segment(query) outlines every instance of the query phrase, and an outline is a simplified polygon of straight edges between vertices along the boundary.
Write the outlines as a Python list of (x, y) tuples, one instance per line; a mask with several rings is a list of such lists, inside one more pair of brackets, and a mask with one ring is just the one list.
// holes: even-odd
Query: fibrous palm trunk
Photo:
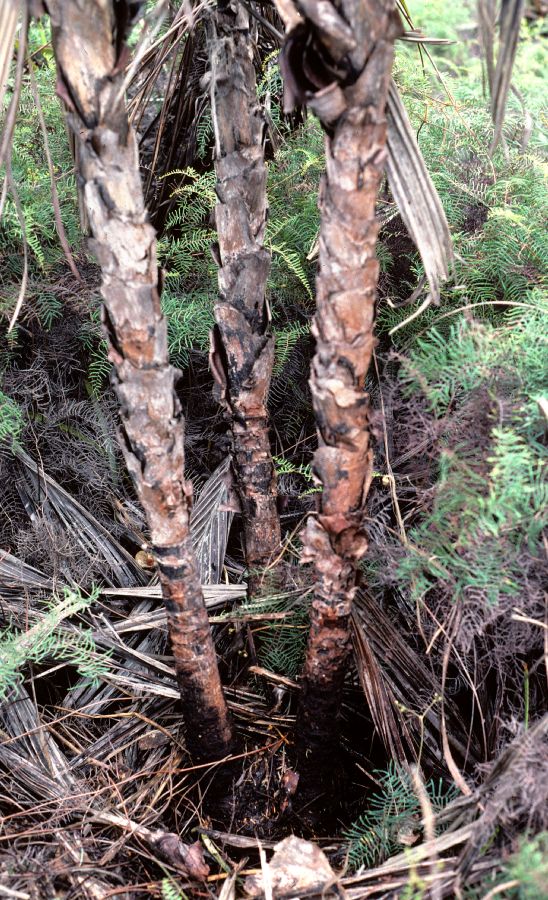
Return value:
[(123, 93), (124, 43), (131, 4), (113, 0), (48, 0), (58, 75), (58, 91), (70, 108), (69, 120), (78, 140), (78, 167), (93, 239), (92, 246), (102, 271), (103, 321), (114, 371), (114, 384), (120, 404), (122, 448), (148, 521), (152, 546), (158, 565), (187, 727), (187, 744), (194, 759), (214, 759), (228, 754), (231, 744), (231, 727), (223, 694), (197, 566), (189, 535), (191, 488), (184, 478), (183, 419), (174, 387), (179, 373), (169, 364), (166, 325), (160, 306), (155, 234), (147, 218), (139, 172), (136, 137), (128, 122)]
[[(309, 518), (303, 540), (302, 560), (314, 563), (315, 589), (297, 729), (303, 767), (312, 766), (317, 772), (330, 762), (337, 739), (337, 722), (350, 649), (350, 613), (356, 586), (357, 565), (366, 551), (365, 504), (373, 471), (368, 396), (364, 389), (375, 341), (373, 331), (379, 266), (375, 252), (378, 229), (374, 208), (386, 158), (386, 105), (393, 58), (393, 43), (401, 28), (393, 0), (345, 0), (317, 3), (312, 0), (296, 0), (301, 17), (286, 37), (282, 60), (287, 102), (303, 101), (318, 115), (326, 133), (326, 171), (320, 191), (321, 222), (317, 287), (317, 309), (313, 329), (317, 344), (310, 379), (319, 443), (312, 469), (322, 487), (317, 513)], [(279, 7), (284, 16), (287, 2)]]
[(218, 241), (220, 295), (215, 310), (216, 327), (212, 335), (211, 365), (217, 385), (217, 396), (227, 411), (232, 434), (234, 467), (243, 520), (246, 563), (250, 572), (250, 594), (259, 588), (263, 569), (274, 559), (280, 548), (280, 526), (276, 500), (276, 479), (269, 441), (267, 399), (273, 365), (274, 349), (265, 291), (270, 265), (270, 255), (263, 243), (267, 215), (266, 170), (264, 159), (264, 120), (257, 100), (252, 40), (248, 14), (240, 3), (219, 0), (213, 28), (211, 47), (211, 95), (215, 142), (215, 163), (218, 201), (215, 212)]

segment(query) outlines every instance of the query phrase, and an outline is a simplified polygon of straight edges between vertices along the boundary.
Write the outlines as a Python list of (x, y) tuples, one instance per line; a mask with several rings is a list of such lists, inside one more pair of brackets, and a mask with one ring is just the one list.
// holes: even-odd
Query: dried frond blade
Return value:
[(490, 153), (494, 152), (500, 140), (505, 114), (512, 73), (517, 47), (521, 22), (524, 10), (524, 0), (502, 0), (500, 24), (499, 47), (495, 71), (493, 77), (491, 104), (491, 112), (494, 125), (494, 133)]
[(387, 173), (391, 190), (405, 224), (420, 253), (431, 294), (432, 302), (439, 304), (441, 283), (449, 278), (454, 260), (450, 231), (440, 198), (429, 174), (408, 116), (395, 85), (392, 81), (390, 89), (387, 108), (388, 137), (387, 142), (388, 150)]
[(484, 54), (490, 96), (492, 93), (493, 88), (494, 66), (494, 37), (496, 14), (496, 0), (477, 0), (477, 14), (479, 35)]
[(191, 514), (190, 525), (192, 538), (199, 565), (202, 584), (214, 584), (219, 583), (225, 556), (228, 537), (233, 514), (225, 508), (229, 492), (229, 479), (230, 459), (228, 456), (217, 468), (205, 483)]
[(58, 519), (91, 559), (103, 558), (108, 569), (104, 574), (105, 579), (113, 586), (126, 586), (143, 584), (148, 580), (131, 555), (108, 531), (103, 525), (72, 497), (50, 476), (46, 473), (21, 449), (17, 449), (16, 456), (30, 477), (30, 484), (34, 486), (42, 506), (46, 503), (50, 505)]
[[(381, 739), (386, 740), (387, 749), (392, 752), (392, 743), (397, 747), (400, 742), (393, 728), (394, 721), (403, 743), (415, 754), (418, 742), (424, 741), (423, 750), (436, 762), (439, 758), (440, 730), (440, 717), (436, 704), (432, 704), (432, 697), (441, 696), (441, 685), (416, 651), (374, 600), (366, 592), (358, 590), (352, 613), (355, 646), (361, 639), (362, 645), (356, 656), (361, 681), (367, 701), (372, 702), (371, 711)], [(445, 698), (445, 715), (450, 723), (449, 740), (453, 749), (463, 758), (475, 758), (478, 751), (476, 742), (467, 747), (457, 737), (467, 731), (458, 709), (451, 698)], [(431, 705), (424, 713), (421, 730), (418, 726), (421, 717), (406, 715), (403, 710), (417, 710), (417, 688), (418, 684), (424, 693), (419, 704)], [(386, 700), (392, 708), (391, 721), (387, 717)], [(381, 700), (377, 701), (381, 690)]]
[[(222, 607), (236, 600), (245, 598), (247, 587), (245, 583), (231, 584), (203, 585), (205, 603), (208, 609)], [(120, 633), (125, 631), (142, 630), (163, 626), (165, 622), (165, 611), (161, 609), (150, 613), (145, 613), (132, 616), (115, 626), (115, 630)], [(132, 598), (138, 600), (161, 599), (161, 585), (150, 585), (145, 587), (113, 588), (104, 588), (101, 593), (107, 596), (116, 596)]]
[(390, 696), (374, 653), (371, 651), (365, 630), (361, 627), (358, 619), (353, 615), (353, 622), (352, 637), (358, 675), (377, 731), (387, 749), (393, 757), (402, 763), (406, 761), (406, 756), (401, 739), (400, 731), (394, 715), (394, 698)]
[(8, 190), (12, 195), (22, 233), (24, 262), (23, 275), (16, 304), (8, 328), (8, 334), (12, 331), (21, 309), (25, 297), (28, 280), (28, 245), (23, 213), (11, 167), (11, 154), (13, 133), (19, 104), (27, 42), (28, 17), (28, 8), (26, 3), (21, 4), (18, 0), (7, 0), (0, 9), (0, 112), (2, 111), (20, 13), (22, 18), (15, 71), (15, 81), (11, 99), (1, 125), (0, 134), (0, 166), (5, 164), (6, 172), (4, 184), (2, 188), (0, 202), (0, 218), (3, 212), (4, 205)]
[(34, 567), (29, 565), (22, 560), (14, 556), (6, 551), (2, 551), (0, 558), (0, 584), (2, 588), (11, 587), (49, 591), (53, 589), (53, 583), (51, 579)]
[[(7, 17), (1, 24), (6, 26), (7, 33), (2, 40), (3, 53), (7, 58), (0, 57), (0, 72), (5, 68), (5, 83), (0, 80), (0, 100), (3, 100), (6, 88), (12, 54), (15, 44), (15, 36), (20, 12), (22, 17), (15, 69), (15, 81), (12, 94), (0, 132), (0, 165), (10, 160), (12, 136), (19, 104), (27, 42), (28, 14), (27, 4), (15, 2), (16, 20), (12, 35), (12, 25), (11, 18)], [(8, 8), (12, 5), (10, 1)], [(2, 107), (0, 103), (0, 111)]]

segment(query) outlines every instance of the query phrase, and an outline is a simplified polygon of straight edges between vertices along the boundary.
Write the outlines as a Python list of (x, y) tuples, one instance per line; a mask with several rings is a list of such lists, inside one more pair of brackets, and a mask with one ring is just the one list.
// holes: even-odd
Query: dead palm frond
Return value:
[[(491, 103), (491, 112), (494, 129), (493, 137), (489, 153), (493, 154), (501, 139), (504, 120), (521, 25), (525, 7), (525, 0), (501, 0), (500, 4), (493, 0), (478, 0), (478, 15), (479, 33), (484, 52)], [(498, 20), (499, 26), (498, 54), (495, 63), (495, 31)]]
[[(354, 647), (359, 676), (376, 728), (388, 751), (400, 760), (405, 757), (404, 747), (420, 760), (421, 754), (426, 754), (431, 764), (439, 765), (442, 759), (441, 746), (441, 685), (434, 674), (404, 637), (404, 633), (366, 592), (358, 591), (352, 613)], [(457, 736), (466, 734), (466, 727), (456, 706), (449, 697), (445, 697), (443, 710), (448, 723), (447, 732), (452, 749), (464, 760), (473, 761), (479, 752), (475, 743), (467, 747)]]
[(44, 591), (51, 592), (53, 588), (53, 581), (39, 570), (6, 551), (2, 550), (0, 554), (0, 588), (3, 597), (8, 592), (12, 592), (15, 596), (20, 597), (22, 590)]
[(524, 9), (524, 0), (506, 0), (502, 3), (499, 39), (499, 47), (496, 66), (494, 73), (491, 103), (491, 110), (494, 126), (494, 134), (491, 146), (490, 153), (494, 152), (501, 137), (508, 95), (519, 35), (520, 27)]
[[(94, 900), (102, 900), (110, 894), (110, 885), (103, 880), (90, 874), (93, 864), (85, 849), (90, 829), (107, 826), (151, 847), (173, 870), (198, 878), (204, 878), (208, 870), (197, 865), (196, 854), (188, 854), (189, 846), (182, 843), (177, 835), (161, 830), (151, 830), (145, 822), (153, 823), (158, 816), (157, 800), (164, 793), (170, 794), (172, 774), (170, 770), (179, 764), (181, 753), (177, 747), (173, 748), (171, 732), (165, 728), (155, 733), (165, 737), (164, 743), (141, 741), (141, 756), (147, 768), (160, 770), (134, 787), (135, 779), (126, 779), (125, 789), (117, 777), (116, 764), (97, 766), (99, 759), (87, 757), (88, 769), (80, 772), (60, 748), (56, 735), (63, 732), (56, 723), (46, 722), (24, 687), (18, 687), (0, 707), (0, 765), (6, 771), (12, 797), (18, 801), (19, 809), (28, 809), (41, 824), (42, 841), (48, 838), (61, 846), (61, 855), (68, 854), (72, 864), (68, 875), (77, 895)], [(110, 745), (110, 759), (125, 751), (126, 734), (118, 734), (118, 746)], [(112, 809), (111, 796), (124, 797), (123, 810)], [(90, 763), (98, 768), (98, 775), (89, 776)], [(152, 718), (144, 726), (149, 733), (154, 731)], [(129, 818), (128, 809), (138, 816), (139, 822)], [(9, 891), (10, 896), (29, 896)], [(62, 820), (63, 828), (57, 827)]]
[(19, 37), (15, 67), (15, 80), (13, 92), (0, 131), (0, 168), (5, 165), (5, 175), (0, 192), (0, 220), (1, 220), (7, 195), (11, 193), (22, 233), (23, 249), (23, 274), (16, 303), (9, 322), (8, 333), (14, 328), (24, 301), (28, 282), (29, 250), (23, 212), (16, 184), (13, 177), (11, 162), (14, 129), (20, 100), (26, 51), (29, 16), (27, 3), (20, 3), (13, 0), (7, 0), (0, 13), (0, 111), (3, 105), (16, 38), (18, 24), (20, 19)]
[(202, 584), (216, 584), (220, 581), (233, 514), (227, 507), (231, 485), (230, 466), (230, 459), (228, 456), (211, 475), (203, 486), (191, 512), (190, 525), (192, 539), (200, 570)]
[[(175, 170), (183, 170), (195, 163), (197, 130), (206, 102), (206, 92), (201, 83), (207, 67), (207, 56), (203, 18), (209, 3), (203, 2), (191, 7), (185, 2), (177, 10), (165, 31), (142, 56), (134, 76), (128, 108), (131, 120), (140, 135), (141, 151), (146, 146), (148, 173), (144, 185), (147, 205), (152, 209), (155, 226), (161, 231), (169, 213), (176, 200), (173, 196), (173, 184), (169, 174)], [(161, 101), (155, 110), (153, 99), (155, 92), (160, 96)]]
[(20, 464), (23, 478), (18, 486), (28, 512), (31, 517), (39, 512), (46, 517), (60, 525), (65, 532), (81, 549), (94, 564), (100, 559), (104, 564), (103, 574), (106, 582), (112, 587), (145, 584), (148, 579), (129, 552), (113, 537), (103, 525), (49, 475), (20, 447), (15, 451), (15, 455)]
[(440, 303), (440, 285), (450, 277), (454, 259), (450, 229), (438, 193), (433, 183), (420, 149), (413, 129), (395, 83), (392, 82), (389, 92), (387, 110), (388, 138), (387, 176), (391, 190), (403, 220), (420, 254), (430, 289), (431, 303)]

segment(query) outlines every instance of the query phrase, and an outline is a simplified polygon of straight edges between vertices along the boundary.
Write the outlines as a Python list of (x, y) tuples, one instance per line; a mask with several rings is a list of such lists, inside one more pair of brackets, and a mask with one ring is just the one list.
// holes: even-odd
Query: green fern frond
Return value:
[[(44, 161), (44, 147), (37, 109), (30, 83), (29, 73), (26, 69), (22, 79), (20, 101), (11, 150), (11, 166), (25, 225), (27, 244), (30, 249), (29, 274), (43, 277), (43, 273), (57, 265), (63, 256), (56, 229), (55, 214), (52, 206), (50, 176)], [(67, 139), (62, 110), (51, 86), (55, 80), (55, 64), (49, 43), (50, 25), (33, 21), (29, 29), (29, 52), (39, 54), (40, 64), (35, 67), (34, 74), (47, 130), (50, 151), (56, 167), (56, 183), (62, 220), (69, 244), (73, 248), (77, 248), (81, 243), (73, 163)], [(20, 277), (22, 270), (22, 231), (18, 213), (12, 198), (8, 195), (3, 210), (0, 240), (1, 254), (3, 261), (0, 276), (0, 284), (6, 279)]]
[[(266, 596), (241, 604), (230, 614), (233, 618), (235, 611), (238, 616), (258, 615), (265, 616), (265, 623), (261, 626), (258, 653), (260, 664), (272, 672), (294, 678), (299, 674), (303, 666), (309, 623), (309, 595), (300, 591), (291, 593)], [(285, 617), (269, 623), (266, 618), (269, 613), (283, 613)]]
[[(381, 862), (403, 845), (410, 832), (419, 832), (421, 827), (421, 814), (419, 801), (413, 789), (410, 775), (403, 769), (392, 762), (387, 769), (377, 772), (379, 789), (369, 800), (368, 808), (343, 834), (347, 842), (347, 855), (349, 867), (354, 871), (363, 866), (371, 867)], [(435, 812), (444, 807), (455, 793), (445, 790), (441, 782), (432, 780), (426, 784), (426, 789)]]
[(90, 359), (88, 367), (88, 375), (89, 383), (92, 395), (97, 399), (101, 396), (106, 382), (112, 370), (112, 365), (108, 357), (108, 345), (106, 340), (102, 339), (90, 350)]
[(37, 299), (37, 310), (39, 318), (46, 330), (50, 330), (52, 326), (63, 314), (63, 305), (59, 298), (52, 292), (39, 292)]
[(401, 367), (406, 390), (422, 391), (438, 418), (457, 413), (481, 391), (496, 400), (499, 391), (505, 392), (506, 422), (491, 428), (489, 449), (465, 444), (440, 453), (438, 478), (432, 508), (419, 525), (409, 531), (410, 547), (398, 570), (400, 578), (411, 585), (413, 596), (420, 596), (440, 581), (457, 601), (464, 601), (469, 592), (482, 593), (490, 604), (497, 605), (504, 596), (518, 595), (523, 580), (521, 554), (525, 547), (534, 553), (547, 522), (546, 457), (540, 441), (545, 425), (535, 399), (545, 388), (548, 365), (548, 342), (545, 334), (546, 302), (541, 292), (530, 294), (530, 302), (508, 314), (512, 327), (497, 328), (462, 320), (452, 325), (446, 338), (433, 328), (425, 338), (417, 340), (415, 348)]
[(273, 369), (273, 377), (277, 377), (281, 375), (284, 367), (293, 351), (303, 337), (308, 335), (310, 330), (307, 324), (297, 322), (282, 328), (273, 328), (275, 339), (275, 359)]
[(161, 884), (162, 900), (187, 900), (187, 894), (170, 878), (163, 878)]
[(198, 157), (202, 160), (204, 160), (213, 141), (213, 126), (210, 109), (208, 106), (200, 117), (196, 126), (196, 137)]
[(214, 324), (213, 312), (215, 296), (214, 292), (210, 295), (206, 293), (194, 292), (181, 296), (177, 290), (170, 282), (162, 294), (162, 307), (168, 321), (168, 346), (171, 360), (176, 365), (182, 368), (188, 364), (190, 350), (206, 350), (209, 343), (209, 333)]
[(9, 397), (0, 390), (0, 448), (5, 442), (12, 450), (18, 446), (21, 433), (24, 427), (24, 419), (22, 411), (18, 405)]
[(25, 632), (19, 632), (9, 629), (0, 634), (0, 699), (21, 680), (23, 668), (31, 662), (40, 663), (47, 659), (57, 659), (77, 667), (82, 676), (95, 682), (105, 673), (108, 656), (97, 652), (91, 631), (81, 627), (67, 632), (60, 629), (63, 622), (88, 608), (99, 597), (99, 590), (94, 588), (89, 597), (83, 597), (79, 590), (64, 588), (62, 597), (54, 595), (48, 611), (33, 625)]
[(311, 288), (304, 268), (298, 253), (292, 250), (284, 243), (270, 243), (269, 247), (273, 255), (278, 255), (283, 261), (290, 272), (292, 272), (304, 288), (309, 297), (313, 299), (313, 293)]

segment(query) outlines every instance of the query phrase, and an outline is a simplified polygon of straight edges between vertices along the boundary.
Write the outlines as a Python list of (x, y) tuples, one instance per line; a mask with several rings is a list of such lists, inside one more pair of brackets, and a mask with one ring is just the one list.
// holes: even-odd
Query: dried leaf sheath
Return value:
[(281, 64), (289, 100), (304, 101), (319, 117), (326, 131), (326, 172), (320, 192), (321, 221), (316, 315), (313, 330), (317, 342), (310, 381), (320, 443), (313, 462), (314, 473), (322, 488), (317, 515), (310, 517), (304, 534), (302, 560), (314, 563), (315, 585), (298, 731), (303, 760), (330, 763), (337, 735), (336, 725), (350, 647), (349, 619), (355, 590), (357, 565), (366, 550), (365, 505), (372, 472), (368, 397), (363, 388), (374, 345), (373, 333), (378, 267), (375, 252), (378, 228), (375, 216), (375, 203), (386, 160), (386, 107), (393, 55), (393, 42), (399, 31), (399, 21), (389, 0), (341, 0), (340, 4), (303, 2), (297, 4), (304, 18), (288, 35)]
[[(217, 186), (216, 220), (219, 256), (219, 299), (215, 308), (216, 327), (212, 337), (211, 365), (216, 380), (218, 398), (227, 410), (232, 434), (236, 485), (242, 508), (246, 562), (249, 569), (258, 573), (274, 558), (280, 548), (280, 528), (276, 502), (276, 481), (270, 446), (266, 405), (274, 357), (274, 343), (270, 327), (265, 291), (270, 265), (270, 255), (263, 245), (267, 214), (266, 173), (264, 158), (264, 121), (257, 101), (252, 39), (249, 28), (249, 16), (241, 4), (218, 2), (211, 51), (212, 86), (211, 97), (215, 139)], [(251, 594), (260, 578), (258, 574), (250, 579)]]
[(114, 369), (114, 383), (120, 404), (122, 448), (148, 521), (154, 553), (157, 557), (187, 726), (187, 743), (194, 759), (219, 757), (228, 753), (232, 734), (223, 695), (196, 562), (189, 536), (190, 487), (184, 478), (183, 420), (174, 387), (178, 372), (168, 363), (166, 323), (160, 308), (155, 233), (148, 221), (143, 198), (135, 133), (129, 126), (121, 89), (122, 73), (118, 68), (124, 45), (127, 4), (109, 0), (52, 0), (48, 5), (51, 16), (53, 40), (58, 70), (58, 90), (71, 108), (70, 123), (79, 138), (79, 167), (92, 237), (92, 247), (102, 269), (103, 319)]

